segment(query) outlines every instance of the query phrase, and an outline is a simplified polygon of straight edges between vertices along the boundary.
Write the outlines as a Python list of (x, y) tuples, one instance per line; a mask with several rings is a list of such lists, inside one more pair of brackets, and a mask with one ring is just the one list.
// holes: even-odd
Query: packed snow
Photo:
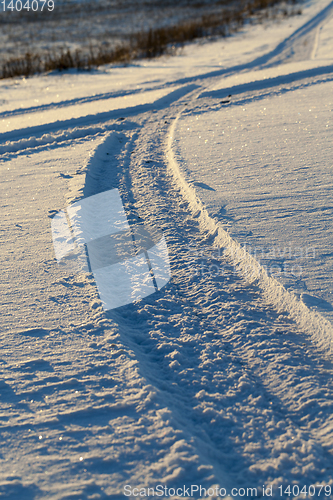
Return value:
[(243, 28), (238, 34), (225, 39), (188, 45), (177, 56), (137, 62), (126, 67), (103, 67), (90, 72), (53, 73), (28, 79), (5, 80), (0, 82), (1, 220), (2, 275), (1, 288), (1, 466), (0, 497), (7, 499), (115, 499), (145, 497), (174, 498), (333, 498), (333, 397), (332, 178), (333, 2), (312, 0), (302, 5), (303, 15)]

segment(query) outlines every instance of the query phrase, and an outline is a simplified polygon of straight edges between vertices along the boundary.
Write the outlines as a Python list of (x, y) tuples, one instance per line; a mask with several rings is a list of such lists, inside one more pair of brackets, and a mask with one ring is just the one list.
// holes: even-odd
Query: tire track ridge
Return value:
[[(133, 186), (136, 202), (144, 205), (144, 200), (155, 207), (153, 211), (162, 223), (160, 212), (168, 230), (167, 240), (173, 259), (173, 271), (172, 288), (167, 289), (162, 300), (167, 301), (169, 295), (178, 303), (182, 317), (189, 318), (184, 322), (185, 330), (190, 329), (191, 333), (182, 333), (182, 322), (175, 324), (175, 331), (171, 331), (165, 326), (159, 326), (162, 316), (157, 304), (148, 306), (151, 332), (148, 328), (139, 336), (135, 324), (127, 324), (126, 336), (130, 346), (144, 362), (140, 369), (144, 377), (167, 396), (168, 404), (180, 426), (184, 425), (184, 420), (179, 418), (179, 410), (186, 414), (188, 419), (187, 427), (200, 442), (205, 438), (210, 449), (212, 466), (218, 471), (220, 461), (225, 459), (225, 449), (230, 447), (230, 442), (219, 434), (219, 423), (238, 432), (241, 421), (245, 424), (250, 417), (240, 415), (236, 407), (229, 408), (228, 392), (233, 390), (232, 383), (219, 383), (219, 376), (207, 388), (203, 378), (210, 378), (214, 365), (214, 374), (228, 372), (229, 367), (246, 378), (251, 387), (242, 389), (245, 405), (247, 390), (254, 399), (259, 395), (264, 399), (261, 406), (273, 412), (280, 422), (287, 420), (288, 431), (306, 443), (311, 437), (317, 458), (317, 468), (330, 458), (322, 440), (316, 439), (306, 424), (302, 425), (305, 410), (298, 405), (299, 397), (305, 398), (307, 391), (305, 384), (298, 384), (299, 370), (291, 368), (298, 365), (304, 373), (309, 371), (307, 359), (295, 330), (295, 323), (284, 338), (280, 335), (281, 331), (274, 332), (274, 326), (281, 326), (277, 312), (263, 304), (258, 310), (252, 308), (257, 301), (246, 294), (244, 305), (239, 294), (246, 286), (245, 280), (230, 267), (231, 281), (219, 278), (219, 282), (203, 277), (195, 278), (189, 274), (184, 261), (187, 257), (178, 245), (186, 246), (186, 238), (203, 243), (204, 230), (193, 232), (198, 225), (199, 217), (193, 218), (190, 210), (185, 209), (184, 215), (190, 216), (187, 223), (188, 235), (178, 228), (184, 227), (181, 203), (181, 194), (170, 173), (165, 176), (166, 162), (162, 162), (161, 153), (164, 138), (158, 138), (147, 123), (145, 134), (140, 137), (132, 166)], [(263, 464), (268, 457), (268, 451), (281, 438), (285, 442), (288, 438), (282, 428), (281, 432), (276, 430), (262, 431), (265, 436), (257, 437), (262, 449), (253, 464), (238, 444), (229, 449), (229, 474), (233, 476), (233, 464), (236, 456), (238, 461), (244, 461), (244, 466), (253, 481), (249, 467), (257, 467), (256, 462), (259, 456)], [(181, 364), (178, 369), (167, 364), (173, 349), (178, 351)], [(290, 351), (292, 358), (291, 366), (281, 370), (281, 360), (286, 350)], [(192, 394), (189, 382), (192, 376), (201, 381)], [(146, 156), (155, 158), (153, 169), (144, 165)], [(247, 410), (256, 423), (256, 402)], [(266, 380), (277, 360), (278, 364), (274, 379)], [(199, 432), (196, 425), (201, 411), (203, 431)], [(173, 381), (174, 388), (168, 389), (164, 383), (165, 379)], [(170, 348), (161, 349), (167, 333)], [(208, 293), (212, 289), (220, 292), (214, 300)], [(195, 336), (195, 342), (188, 346), (188, 336)], [(251, 432), (261, 433), (254, 422)], [(209, 422), (214, 413), (218, 423)], [(233, 294), (233, 285), (242, 287)], [(249, 286), (245, 289), (250, 295), (253, 287)], [(327, 424), (320, 419), (320, 429)], [(157, 122), (162, 122), (167, 116), (162, 116)], [(175, 319), (169, 318), (169, 324), (175, 323)], [(291, 386), (297, 386), (296, 391), (290, 391)], [(307, 418), (313, 421), (313, 411)], [(314, 360), (315, 354), (310, 351), (310, 357)], [(319, 375), (316, 371), (314, 377), (317, 381)], [(155, 323), (159, 329), (154, 333)], [(262, 422), (263, 429), (269, 426)], [(228, 411), (232, 415), (228, 421)], [(172, 220), (167, 216), (172, 213)], [(192, 371), (195, 365), (195, 376)], [(228, 295), (222, 293), (226, 289)]]
[(215, 243), (226, 248), (227, 254), (237, 267), (241, 274), (251, 282), (256, 282), (263, 291), (266, 300), (274, 305), (280, 312), (287, 311), (305, 333), (322, 349), (333, 355), (333, 326), (329, 321), (317, 312), (311, 311), (304, 303), (300, 301), (294, 293), (289, 291), (274, 278), (269, 276), (263, 266), (223, 228), (220, 223), (209, 215), (208, 211), (197, 195), (194, 187), (187, 182), (173, 151), (172, 144), (177, 124), (183, 109), (177, 115), (169, 129), (166, 142), (166, 157), (169, 168), (181, 192), (200, 222), (201, 227), (215, 237)]

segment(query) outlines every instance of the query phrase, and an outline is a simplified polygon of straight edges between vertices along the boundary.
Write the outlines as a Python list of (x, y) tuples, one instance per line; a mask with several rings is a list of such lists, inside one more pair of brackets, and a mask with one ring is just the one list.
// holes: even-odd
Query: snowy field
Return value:
[(169, 498), (333, 498), (333, 369), (332, 146), (333, 3), (326, 0), (311, 0), (303, 4), (303, 15), (246, 27), (235, 36), (214, 42), (190, 44), (177, 56), (87, 72), (53, 73), (28, 79), (0, 81), (1, 223), (1, 400), (0, 498), (13, 500), (48, 499), (88, 500), (148, 497)]
[[(28, 51), (33, 54), (41, 55), (59, 50), (65, 47), (74, 52), (78, 50), (89, 53), (90, 47), (98, 47), (115, 46), (121, 43), (128, 42), (131, 35), (157, 27), (174, 25), (180, 22), (195, 20), (204, 15), (213, 15), (221, 12), (221, 8), (235, 7), (237, 0), (226, 0), (222, 3), (218, 0), (165, 0), (161, 2), (157, 0), (40, 0), (25, 0), (21, 7), (20, 0), (2, 0), (0, 7), (0, 42), (5, 49), (0, 52), (0, 63), (14, 57), (22, 56)], [(287, 6), (289, 10), (293, 7)]]

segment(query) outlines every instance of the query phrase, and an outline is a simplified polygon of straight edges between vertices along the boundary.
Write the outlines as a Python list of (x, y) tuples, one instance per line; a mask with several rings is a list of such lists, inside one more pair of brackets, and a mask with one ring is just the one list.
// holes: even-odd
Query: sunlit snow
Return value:
[[(302, 15), (245, 27), (238, 33), (225, 39), (188, 45), (176, 57), (165, 57), (114, 68), (109, 65), (89, 73), (72, 72), (0, 81), (1, 221), (1, 379), (0, 383), (1, 467), (0, 497), (8, 499), (98, 499), (152, 496), (164, 498), (331, 498), (333, 429), (332, 404), (333, 301), (332, 274), (332, 132), (333, 4), (326, 0), (304, 2)], [(121, 239), (120, 247), (106, 239), (112, 234)]]

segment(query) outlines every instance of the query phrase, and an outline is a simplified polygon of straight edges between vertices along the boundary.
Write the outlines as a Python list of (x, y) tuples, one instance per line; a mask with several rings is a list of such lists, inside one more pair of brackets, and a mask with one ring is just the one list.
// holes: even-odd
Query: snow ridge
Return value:
[(328, 353), (333, 354), (333, 328), (330, 322), (317, 312), (309, 309), (294, 293), (290, 292), (274, 278), (268, 275), (264, 267), (222, 227), (218, 221), (210, 216), (204, 205), (198, 197), (194, 187), (187, 181), (173, 152), (172, 145), (176, 126), (183, 109), (178, 114), (170, 127), (166, 147), (166, 155), (169, 167), (175, 180), (193, 212), (198, 217), (201, 227), (215, 237), (214, 242), (216, 246), (224, 247), (227, 255), (233, 262), (239, 272), (251, 282), (256, 282), (263, 291), (267, 301), (275, 306), (279, 312), (287, 311), (301, 328), (305, 332), (310, 336), (311, 340)]

